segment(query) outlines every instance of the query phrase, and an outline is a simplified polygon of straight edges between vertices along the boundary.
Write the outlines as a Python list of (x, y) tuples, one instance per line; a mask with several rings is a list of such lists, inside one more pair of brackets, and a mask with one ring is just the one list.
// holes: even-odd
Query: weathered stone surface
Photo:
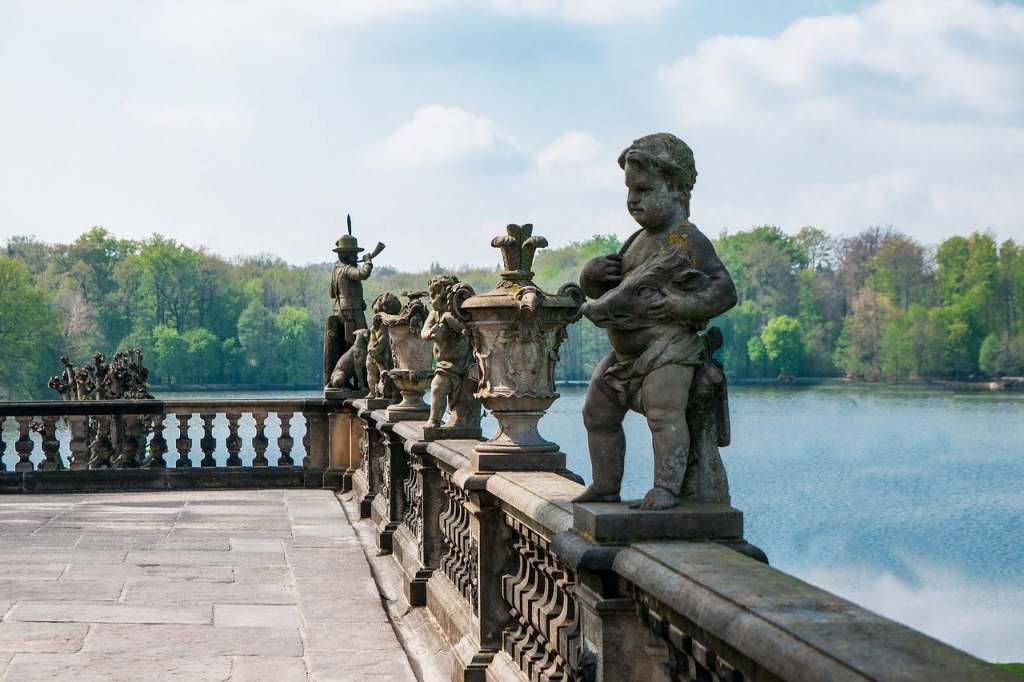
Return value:
[(124, 585), (123, 581), (98, 580), (69, 582), (61, 581), (9, 580), (0, 580), (0, 599), (8, 599), (14, 601), (34, 600), (57, 601), (80, 601), (113, 602), (117, 600), (121, 593)]
[(390, 623), (334, 623), (332, 624), (309, 624), (304, 628), (307, 649), (311, 652), (340, 652), (401, 651), (400, 645)]
[(232, 537), (230, 540), (230, 550), (234, 552), (251, 552), (274, 553), (283, 551), (282, 541), (278, 539), (268, 538), (238, 538)]
[(20, 601), (6, 616), (5, 621), (66, 622), (91, 623), (153, 623), (210, 624), (211, 618), (211, 606), (182, 607), (172, 603), (151, 603), (142, 605), (81, 601)]
[[(8, 679), (60, 679), (291, 680), (312, 679), (415, 679), (390, 624), (364, 550), (333, 494), (326, 491), (213, 491), (67, 497), (69, 504), (34, 505), (35, 495), (17, 497), (37, 515), (33, 522), (50, 529), (57, 514), (81, 527), (116, 526), (111, 535), (75, 529), (54, 532), (47, 538), (20, 533), (0, 537), (0, 582), (0, 675), (9, 659)], [(137, 530), (131, 524), (155, 509), (171, 518), (186, 508), (190, 511), (182, 525), (172, 520)], [(311, 655), (303, 640), (313, 642), (326, 653)], [(313, 673), (314, 658), (322, 662), (320, 678)], [(0, 511), (17, 512), (0, 497)], [(327, 666), (338, 662), (341, 656), (350, 662), (341, 668)], [(247, 524), (264, 527), (236, 529)]]
[(219, 564), (226, 565), (285, 566), (284, 556), (281, 552), (277, 554), (248, 552), (141, 550), (129, 550), (125, 563), (142, 564), (215, 565)]
[(0, 624), (0, 653), (75, 653), (81, 649), (89, 627), (87, 624), (69, 623), (33, 623), (5, 622)]
[(102, 680), (162, 682), (172, 680), (178, 682), (222, 682), (228, 679), (231, 671), (231, 659), (226, 657), (212, 657), (176, 656), (172, 658), (152, 658), (143, 652), (125, 656), (112, 656), (105, 654), (80, 654), (16, 654), (8, 666), (5, 678), (22, 682), (52, 682), (56, 680)]
[(300, 600), (299, 610), (306, 625), (319, 624), (366, 623), (388, 623), (387, 614), (379, 608), (379, 598), (367, 597), (359, 599), (333, 597), (331, 598), (313, 598)]
[(177, 582), (205, 582), (228, 583), (235, 582), (235, 568), (229, 565), (173, 565), (149, 564), (69, 564), (64, 572), (60, 577), (61, 581), (91, 581), (101, 579), (127, 581), (152, 580), (162, 582), (166, 581)]
[(303, 646), (298, 627), (259, 627), (251, 626), (217, 627), (209, 625), (185, 625), (151, 624), (146, 625), (100, 624), (93, 626), (93, 631), (82, 651), (84, 653), (103, 653), (113, 655), (128, 655), (143, 651), (151, 657), (200, 656), (262, 656), (268, 654), (284, 657), (302, 657)]
[(220, 604), (215, 604), (213, 609), (214, 613), (214, 625), (220, 627), (251, 627), (296, 629), (302, 625), (297, 607), (289, 605)]
[(257, 656), (240, 656), (232, 658), (231, 682), (305, 682), (307, 678), (306, 666), (304, 661), (300, 658), (255, 655)]
[(139, 581), (127, 583), (120, 602), (132, 604), (144, 604), (160, 601), (166, 601), (180, 604), (205, 603), (226, 604), (295, 604), (295, 596), (290, 587), (279, 584), (252, 583), (248, 584), (231, 584), (207, 582), (177, 583), (169, 582)]
[(311, 679), (317, 682), (355, 682), (365, 680), (396, 682), (414, 682), (416, 679), (404, 655), (398, 652), (364, 651), (350, 651), (329, 653), (313, 652), (308, 655), (308, 661)]
[(3, 676), (10, 660), (13, 658), (14, 654), (0, 653), (0, 679), (3, 679)]

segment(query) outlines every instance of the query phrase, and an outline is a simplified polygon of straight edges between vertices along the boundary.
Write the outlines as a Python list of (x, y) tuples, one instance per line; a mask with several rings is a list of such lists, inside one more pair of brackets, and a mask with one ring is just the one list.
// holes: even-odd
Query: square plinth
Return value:
[(659, 540), (713, 540), (742, 538), (743, 528), (742, 512), (724, 504), (685, 502), (676, 507), (665, 510), (630, 509), (629, 502), (614, 503), (596, 502), (592, 503), (574, 503), (574, 529), (595, 542), (610, 544)]
[(356, 399), (365, 397), (367, 391), (363, 390), (359, 390), (332, 388), (324, 388), (324, 400), (339, 401), (350, 399)]

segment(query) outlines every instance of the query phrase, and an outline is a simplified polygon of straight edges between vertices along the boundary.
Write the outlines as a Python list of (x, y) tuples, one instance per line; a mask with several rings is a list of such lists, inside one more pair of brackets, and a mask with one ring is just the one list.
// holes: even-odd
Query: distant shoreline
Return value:
[[(1024, 391), (1024, 380), (1018, 377), (1010, 379), (995, 379), (979, 381), (930, 381), (907, 383), (895, 383), (833, 377), (795, 377), (791, 379), (731, 377), (728, 384), (735, 386), (803, 387), (825, 385), (851, 385), (943, 389), (955, 391), (1020, 392)], [(213, 392), (236, 391), (318, 391), (323, 388), (317, 384), (300, 384), (296, 385), (280, 384), (189, 384), (185, 385), (151, 385), (150, 390), (156, 392)], [(590, 382), (586, 380), (567, 380), (555, 382), (558, 387), (586, 387)]]

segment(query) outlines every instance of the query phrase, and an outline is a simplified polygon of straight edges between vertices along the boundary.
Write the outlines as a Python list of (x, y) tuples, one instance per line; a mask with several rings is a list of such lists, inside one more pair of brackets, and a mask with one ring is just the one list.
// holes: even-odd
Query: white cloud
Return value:
[(708, 228), (745, 228), (744, 221), (772, 221), (792, 229), (810, 223), (838, 232), (853, 232), (874, 223), (890, 224), (928, 242), (973, 229), (990, 228), (1007, 233), (1017, 232), (1024, 199), (1006, 188), (1024, 185), (1024, 78), (1024, 7), (974, 0), (883, 0), (853, 13), (804, 18), (794, 22), (775, 37), (721, 36), (701, 41), (691, 53), (660, 69), (659, 78), (674, 105), (683, 134), (695, 145), (700, 176), (694, 199), (696, 217)]
[(540, 150), (535, 157), (538, 171), (549, 181), (553, 180), (569, 184), (604, 186), (610, 186), (621, 183), (621, 172), (615, 163), (615, 153), (609, 153), (601, 143), (589, 133), (577, 131), (571, 131), (562, 135)]
[(162, 102), (137, 99), (128, 101), (125, 106), (127, 112), (139, 125), (148, 130), (160, 134), (177, 134), (220, 137), (235, 137), (243, 135), (251, 129), (251, 119), (249, 113), (238, 105), (230, 102), (213, 104), (190, 104), (178, 102)]
[(605, 24), (628, 19), (644, 19), (653, 17), (677, 3), (677, 0), (490, 0), (493, 5), (504, 12), (535, 14), (556, 16), (570, 22)]
[(429, 165), (448, 165), (463, 162), (506, 162), (514, 160), (520, 155), (518, 144), (500, 131), (497, 125), (490, 119), (476, 115), (459, 108), (431, 105), (417, 110), (409, 122), (401, 126), (380, 143), (371, 148), (369, 163), (377, 168), (398, 169)]
[(1019, 633), (1024, 632), (1024, 614), (1018, 606), (1024, 602), (1024, 593), (1018, 585), (987, 584), (973, 577), (958, 575), (947, 568), (914, 566), (915, 585), (887, 573), (875, 573), (819, 567), (801, 572), (808, 581), (882, 615), (907, 625), (987, 660), (998, 662), (1024, 660), (1024, 642)]
[(571, 23), (602, 24), (631, 19), (652, 18), (679, 0), (303, 0), (299, 2), (284, 0), (162, 0), (143, 11), (141, 21), (145, 36), (163, 47), (190, 53), (220, 53), (238, 51), (287, 51), (301, 46), (306, 39), (320, 31), (356, 27), (447, 7), (485, 7), (506, 14), (543, 16)]

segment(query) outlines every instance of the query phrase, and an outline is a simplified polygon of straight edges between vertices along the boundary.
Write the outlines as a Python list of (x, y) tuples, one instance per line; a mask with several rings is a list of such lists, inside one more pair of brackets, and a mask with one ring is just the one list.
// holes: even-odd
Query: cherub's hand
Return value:
[(592, 259), (585, 267), (584, 272), (584, 276), (593, 282), (605, 284), (609, 288), (613, 287), (621, 281), (622, 277), (622, 256), (618, 254), (610, 254), (605, 256)]
[(648, 309), (651, 318), (676, 321), (687, 319), (687, 310), (684, 302), (680, 297), (662, 289), (662, 296), (649, 304)]

